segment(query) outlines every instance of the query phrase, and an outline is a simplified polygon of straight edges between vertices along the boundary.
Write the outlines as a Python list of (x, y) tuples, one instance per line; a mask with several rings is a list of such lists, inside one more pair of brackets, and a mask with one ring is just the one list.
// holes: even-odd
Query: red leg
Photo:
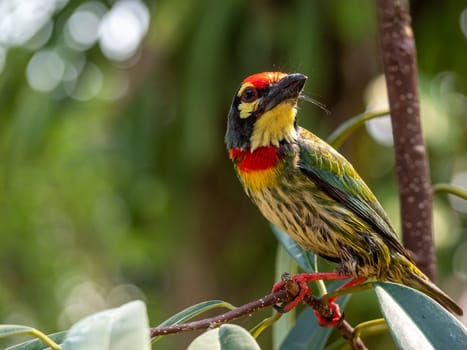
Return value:
[[(366, 281), (368, 279), (365, 277), (358, 277), (354, 278), (337, 289), (338, 290), (342, 290), (355, 286), (359, 285)], [(338, 297), (334, 297), (327, 300), (330, 302), (334, 302)]]

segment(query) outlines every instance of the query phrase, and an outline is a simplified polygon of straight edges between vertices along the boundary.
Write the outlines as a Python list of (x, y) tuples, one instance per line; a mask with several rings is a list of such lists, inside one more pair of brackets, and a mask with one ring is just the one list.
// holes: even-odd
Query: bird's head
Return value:
[(280, 72), (263, 72), (248, 77), (244, 79), (235, 95), (229, 112), (226, 136), (226, 144), (229, 149), (235, 148), (253, 151), (259, 147), (278, 146), (281, 141), (291, 141), (297, 137), (296, 124), (297, 101), (303, 89), (307, 76), (300, 74), (288, 74)]

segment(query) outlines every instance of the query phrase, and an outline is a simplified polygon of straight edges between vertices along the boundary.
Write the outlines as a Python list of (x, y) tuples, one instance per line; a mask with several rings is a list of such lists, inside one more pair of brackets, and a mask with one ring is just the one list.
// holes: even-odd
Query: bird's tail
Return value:
[(413, 264), (409, 259), (402, 255), (398, 255), (396, 259), (397, 260), (396, 265), (401, 268), (399, 273), (390, 277), (394, 282), (398, 282), (418, 290), (431, 297), (441, 305), (451, 312), (459, 315), (463, 315), (463, 310), (456, 302), (438, 287)]

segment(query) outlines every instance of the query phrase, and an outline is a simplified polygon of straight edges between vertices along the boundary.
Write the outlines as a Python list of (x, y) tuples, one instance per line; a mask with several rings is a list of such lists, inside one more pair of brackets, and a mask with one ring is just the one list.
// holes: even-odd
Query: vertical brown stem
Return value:
[(416, 51), (409, 12), (408, 0), (378, 0), (379, 30), (382, 49), (382, 56), (390, 106), (396, 159), (396, 166), (400, 195), (402, 228), (405, 247), (414, 253), (418, 267), (431, 278), (435, 279), (436, 263), (432, 232), (432, 191), (426, 150), (421, 127), (417, 72)]

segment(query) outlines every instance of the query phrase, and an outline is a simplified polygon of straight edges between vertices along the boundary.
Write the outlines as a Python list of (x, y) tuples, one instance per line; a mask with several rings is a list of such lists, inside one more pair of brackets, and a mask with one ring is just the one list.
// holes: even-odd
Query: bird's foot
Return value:
[[(308, 285), (309, 282), (320, 280), (341, 280), (353, 277), (348, 274), (344, 274), (337, 272), (317, 272), (315, 273), (304, 273), (293, 275), (286, 273), (283, 274), (281, 280), (274, 285), (272, 289), (273, 293), (278, 291), (284, 289), (293, 297), (292, 301), (285, 305), (276, 305), (275, 308), (278, 312), (284, 313), (289, 311), (296, 307), (300, 302), (304, 302), (313, 308), (318, 322), (322, 327), (334, 327), (343, 317), (338, 304), (335, 303), (337, 297), (332, 298), (325, 302), (318, 298), (313, 297), (311, 288)], [(339, 289), (359, 284), (365, 279), (363, 278), (354, 278)]]
[(297, 306), (301, 302), (302, 302), (307, 295), (311, 295), (311, 288), (307, 284), (308, 281), (304, 275), (310, 275), (308, 274), (302, 274), (292, 275), (288, 273), (284, 273), (281, 277), (281, 280), (274, 284), (272, 291), (273, 293), (278, 291), (284, 289), (294, 298), (292, 301), (285, 305), (275, 305), (274, 308), (279, 312), (284, 313), (288, 312)]
[(319, 325), (323, 327), (333, 327), (345, 316), (341, 313), (339, 305), (336, 303), (334, 298), (326, 303), (319, 301), (319, 305), (314, 309), (314, 313), (316, 318)]
[[(320, 326), (325, 327), (332, 327), (336, 325), (345, 316), (341, 312), (338, 304), (336, 304), (337, 297), (330, 298), (327, 303), (323, 303), (320, 299), (313, 299), (312, 297), (308, 299), (308, 303), (314, 310), (315, 315)], [(365, 281), (367, 277), (357, 277), (352, 279), (337, 289), (338, 290), (343, 290), (359, 285)]]

